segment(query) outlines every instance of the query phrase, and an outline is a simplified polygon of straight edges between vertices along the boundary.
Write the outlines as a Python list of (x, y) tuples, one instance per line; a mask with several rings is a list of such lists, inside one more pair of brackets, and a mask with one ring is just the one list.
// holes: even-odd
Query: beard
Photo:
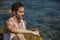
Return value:
[(20, 20), (23, 18), (17, 17), (16, 17), (18, 21), (18, 23), (22, 21)]
[(23, 17), (24, 16), (16, 16), (17, 20), (21, 20)]
[(19, 16), (19, 14), (17, 17), (18, 19), (22, 19), (24, 15)]

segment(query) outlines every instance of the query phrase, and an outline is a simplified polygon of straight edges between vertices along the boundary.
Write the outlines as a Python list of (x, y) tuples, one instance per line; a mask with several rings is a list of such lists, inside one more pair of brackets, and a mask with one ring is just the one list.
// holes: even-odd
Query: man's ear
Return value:
[(15, 15), (17, 13), (14, 11), (12, 11), (12, 14)]

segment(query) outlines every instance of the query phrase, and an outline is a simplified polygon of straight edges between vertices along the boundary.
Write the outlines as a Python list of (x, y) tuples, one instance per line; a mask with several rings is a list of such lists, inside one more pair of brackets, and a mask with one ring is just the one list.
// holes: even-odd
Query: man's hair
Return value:
[(25, 6), (20, 2), (15, 2), (12, 6), (12, 11), (18, 11), (18, 8), (23, 7)]

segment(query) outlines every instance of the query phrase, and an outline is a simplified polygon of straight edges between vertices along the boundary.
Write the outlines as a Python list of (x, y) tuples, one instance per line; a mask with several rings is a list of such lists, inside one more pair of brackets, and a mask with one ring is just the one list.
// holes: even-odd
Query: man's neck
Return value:
[(14, 16), (13, 19), (18, 23), (20, 23), (21, 19), (19, 19)]

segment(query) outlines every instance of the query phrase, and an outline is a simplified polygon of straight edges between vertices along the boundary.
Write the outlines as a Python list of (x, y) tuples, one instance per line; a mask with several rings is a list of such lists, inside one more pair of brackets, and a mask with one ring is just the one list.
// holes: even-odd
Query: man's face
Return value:
[(16, 12), (16, 16), (18, 19), (22, 19), (24, 15), (24, 7), (22, 7), (18, 8), (18, 11)]

